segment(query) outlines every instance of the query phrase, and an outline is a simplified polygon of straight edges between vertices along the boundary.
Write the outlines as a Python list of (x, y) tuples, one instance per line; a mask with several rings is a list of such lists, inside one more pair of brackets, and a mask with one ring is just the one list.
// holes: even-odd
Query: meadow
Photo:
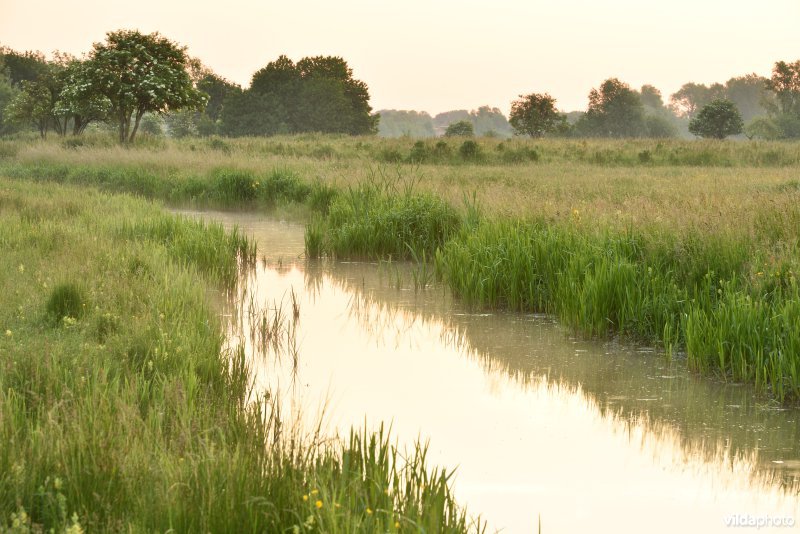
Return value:
[(450, 492), (450, 473), (425, 465), (425, 447), (396, 451), (384, 429), (357, 429), (342, 438), (302, 434), (291, 421), (279, 420), (279, 399), (252, 392), (249, 367), (243, 349), (227, 349), (215, 300), (234, 290), (240, 273), (254, 262), (255, 245), (237, 232), (166, 213), (161, 204), (92, 188), (0, 178), (0, 292), (0, 532), (266, 532), (417, 532), (463, 532), (480, 530), (455, 503)]
[[(122, 148), (103, 136), (40, 142), (11, 141), (0, 144), (0, 171), (11, 178), (81, 185), (184, 205), (255, 209), (286, 209), (308, 221), (308, 256), (389, 257), (436, 263), (437, 271), (458, 295), (477, 306), (543, 311), (557, 315), (564, 323), (590, 336), (621, 336), (663, 346), (669, 354), (684, 354), (694, 369), (739, 381), (747, 381), (789, 403), (800, 395), (796, 285), (800, 184), (797, 178), (800, 144), (728, 141), (456, 139), (426, 140), (309, 135), (260, 139), (144, 139), (134, 148)], [(478, 157), (465, 157), (460, 148), (472, 144)], [(417, 153), (435, 154), (439, 146), (440, 159), (414, 157)], [(529, 155), (508, 159), (508, 153)]]

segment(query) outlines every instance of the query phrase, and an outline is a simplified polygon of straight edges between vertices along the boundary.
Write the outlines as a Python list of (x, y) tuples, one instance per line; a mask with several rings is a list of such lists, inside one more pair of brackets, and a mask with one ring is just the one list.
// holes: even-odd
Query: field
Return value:
[[(264, 139), (144, 139), (135, 147), (122, 149), (106, 138), (0, 142), (0, 230), (2, 289), (0, 357), (0, 508), (33, 523), (64, 530), (75, 521), (101, 529), (242, 531), (317, 521), (334, 533), (379, 520), (382, 532), (420, 523), (457, 532), (470, 526), (448, 493), (446, 476), (426, 471), (421, 450), (409, 471), (393, 467), (388, 439), (365, 431), (333, 446), (301, 439), (288, 449), (267, 402), (247, 403), (247, 370), (241, 355), (227, 355), (206, 293), (235, 285), (238, 258), (246, 263), (253, 246), (244, 238), (163, 214), (158, 203), (252, 210), (280, 210), (307, 222), (307, 256), (408, 259), (438, 274), (460, 298), (475, 306), (551, 313), (586, 337), (618, 337), (661, 347), (667, 357), (684, 358), (697, 372), (753, 384), (763, 394), (786, 404), (800, 401), (800, 298), (796, 276), (800, 269), (800, 144), (743, 142), (506, 140), (498, 139), (427, 141), (307, 135)], [(276, 494), (279, 503), (247, 499)], [(108, 489), (102, 496), (89, 489), (99, 484)]]

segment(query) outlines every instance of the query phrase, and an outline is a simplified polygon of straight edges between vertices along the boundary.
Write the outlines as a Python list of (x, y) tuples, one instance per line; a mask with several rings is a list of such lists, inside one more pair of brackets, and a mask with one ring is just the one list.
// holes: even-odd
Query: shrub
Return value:
[(88, 299), (84, 291), (77, 285), (73, 283), (62, 283), (54, 287), (46, 304), (46, 312), (49, 318), (58, 324), (63, 318), (80, 319), (85, 315), (88, 304)]

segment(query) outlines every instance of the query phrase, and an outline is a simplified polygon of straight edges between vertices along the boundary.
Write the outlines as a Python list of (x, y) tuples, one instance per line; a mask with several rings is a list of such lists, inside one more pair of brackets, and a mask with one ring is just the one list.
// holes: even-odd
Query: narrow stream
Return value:
[[(680, 361), (671, 363), (651, 348), (584, 340), (572, 336), (549, 317), (507, 313), (476, 313), (465, 308), (437, 283), (415, 289), (415, 273), (408, 265), (303, 261), (303, 227), (250, 214), (181, 212), (238, 227), (256, 239), (260, 248), (257, 268), (242, 280), (237, 306), (229, 309), (231, 343), (245, 343), (251, 356), (257, 387), (281, 396), (286, 408), (311, 427), (322, 419), (326, 431), (346, 435), (351, 426), (375, 428), (384, 421), (401, 446), (428, 439), (430, 463), (456, 469), (454, 488), (459, 501), (488, 522), (490, 532), (536, 532), (540, 522), (544, 533), (608, 532), (625, 533), (727, 532), (736, 527), (761, 531), (792, 531), (800, 520), (800, 409), (785, 409), (754, 395), (750, 388), (693, 376)], [(269, 326), (274, 337), (265, 340), (256, 323)]]

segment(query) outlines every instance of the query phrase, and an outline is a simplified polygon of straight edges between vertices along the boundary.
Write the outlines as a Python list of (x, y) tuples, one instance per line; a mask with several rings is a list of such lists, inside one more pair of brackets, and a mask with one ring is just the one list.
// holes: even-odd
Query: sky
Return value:
[(19, 50), (63, 51), (79, 55), (89, 51), (93, 42), (102, 41), (106, 32), (124, 28), (159, 33), (187, 47), (189, 52), (221, 76), (247, 87), (252, 73), (284, 53), (294, 60), (313, 55), (337, 55), (346, 59), (355, 76), (369, 85), (373, 109), (415, 109), (434, 113), (490, 105), (508, 113), (512, 101), (521, 94), (547, 92), (557, 99), (557, 106), (565, 111), (586, 109), (588, 92), (607, 78), (616, 77), (636, 88), (646, 83), (658, 87), (666, 97), (686, 82), (711, 83), (754, 72), (768, 77), (775, 60), (800, 60), (800, 0), (674, 0), (670, 2), (634, 0), (483, 0), (225, 0), (0, 0), (0, 44)]

